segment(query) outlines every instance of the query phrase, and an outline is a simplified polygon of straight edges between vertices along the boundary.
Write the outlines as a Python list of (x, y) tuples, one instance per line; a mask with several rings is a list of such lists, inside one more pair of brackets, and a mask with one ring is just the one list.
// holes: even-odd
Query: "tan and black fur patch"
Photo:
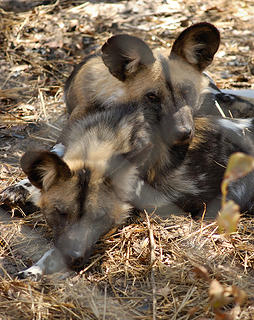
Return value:
[[(21, 162), (22, 168), (32, 183), (41, 190), (39, 205), (54, 233), (56, 247), (60, 249), (69, 267), (75, 268), (81, 265), (87, 260), (96, 241), (113, 227), (125, 221), (133, 208), (157, 210), (161, 215), (179, 212), (189, 212), (194, 216), (203, 211), (204, 203), (208, 205), (219, 197), (220, 185), (228, 158), (233, 152), (240, 151), (253, 154), (253, 120), (235, 120), (211, 118), (201, 118), (193, 119), (193, 110), (198, 107), (200, 93), (208, 81), (201, 73), (211, 62), (219, 44), (219, 33), (215, 27), (207, 23), (201, 23), (187, 29), (176, 39), (170, 54), (151, 50), (141, 39), (127, 35), (120, 35), (110, 38), (102, 48), (102, 57), (94, 57), (81, 64), (70, 77), (65, 88), (66, 103), (70, 116), (70, 121), (62, 137), (65, 145), (63, 159), (49, 152), (42, 151), (26, 153)], [(230, 198), (238, 203), (243, 210), (252, 210), (253, 193), (248, 184), (250, 176), (238, 183), (232, 185), (228, 193)], [(244, 126), (249, 130), (243, 135)]]
[[(96, 241), (113, 227), (125, 221), (133, 208), (152, 210), (156, 209), (158, 214), (191, 212), (193, 216), (202, 212), (205, 204), (209, 205), (219, 198), (220, 186), (229, 156), (237, 151), (253, 154), (254, 149), (253, 140), (254, 120), (236, 120), (213, 118), (195, 118), (195, 134), (190, 144), (180, 144), (169, 146), (164, 135), (154, 102), (149, 104), (136, 103), (120, 105), (116, 108), (94, 113), (72, 124), (67, 133), (65, 154), (62, 159), (46, 151), (30, 152), (22, 157), (21, 165), (31, 182), (41, 189), (40, 207), (55, 234), (55, 244), (63, 253), (70, 267), (75, 268), (78, 261), (84, 263), (87, 259)], [(230, 186), (228, 197), (238, 203), (243, 211), (252, 211), (254, 198), (251, 182), (253, 178), (253, 174)], [(216, 214), (216, 209), (212, 206), (211, 211)]]

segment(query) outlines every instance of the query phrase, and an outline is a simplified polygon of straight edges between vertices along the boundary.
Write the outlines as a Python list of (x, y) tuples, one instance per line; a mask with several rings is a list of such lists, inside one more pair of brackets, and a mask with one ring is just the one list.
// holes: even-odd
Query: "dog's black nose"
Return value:
[(192, 128), (184, 127), (180, 128), (179, 128), (175, 135), (175, 140), (174, 144), (182, 144), (189, 143), (193, 136), (193, 132)]
[(83, 266), (85, 262), (84, 256), (79, 253), (79, 252), (74, 251), (66, 255), (65, 256), (65, 260), (69, 268), (73, 270), (77, 270), (83, 267)]
[(72, 269), (76, 270), (77, 269), (81, 269), (79, 268), (83, 267), (84, 263), (84, 261), (83, 257), (80, 257), (73, 259), (71, 265)]

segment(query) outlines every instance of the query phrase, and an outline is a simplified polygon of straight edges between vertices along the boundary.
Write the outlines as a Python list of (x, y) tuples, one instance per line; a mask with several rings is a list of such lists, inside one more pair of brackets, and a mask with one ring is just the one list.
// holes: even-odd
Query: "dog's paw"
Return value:
[(16, 275), (18, 279), (28, 279), (32, 281), (39, 281), (41, 279), (43, 274), (41, 268), (39, 266), (35, 265), (25, 270), (18, 272)]
[(22, 180), (16, 184), (8, 187), (2, 191), (0, 193), (0, 204), (15, 205), (24, 205), (28, 202), (34, 203), (35, 207), (37, 203), (40, 195), (40, 191), (30, 183), (28, 179), (23, 179), (25, 180)]
[(17, 184), (8, 187), (1, 192), (0, 195), (0, 203), (9, 204), (24, 204), (28, 201), (30, 194), (28, 190), (21, 185)]
[(63, 274), (64, 273), (68, 271), (69, 271), (66, 266), (66, 264), (64, 260), (60, 251), (55, 248), (51, 248), (46, 252), (44, 254), (40, 259), (39, 261), (38, 261), (29, 268), (16, 274), (19, 279), (25, 279), (27, 278), (36, 281), (40, 280), (43, 275), (45, 275), (54, 274), (59, 272)]

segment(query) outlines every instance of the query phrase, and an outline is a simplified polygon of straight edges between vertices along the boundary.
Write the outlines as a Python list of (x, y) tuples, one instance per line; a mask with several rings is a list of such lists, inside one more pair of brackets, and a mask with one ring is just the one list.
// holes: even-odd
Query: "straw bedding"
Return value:
[[(218, 233), (218, 227), (215, 221), (194, 221), (189, 217), (179, 217), (172, 215), (166, 220), (162, 220), (154, 214), (150, 217), (144, 213), (132, 218), (112, 234), (106, 236), (99, 241), (89, 262), (79, 274), (46, 276), (40, 281), (18, 280), (14, 274), (30, 265), (50, 247), (51, 232), (39, 211), (28, 214), (32, 208), (4, 208), (0, 212), (0, 319), (183, 319), (231, 319), (254, 319), (254, 218), (242, 217), (236, 233), (229, 236)], [(222, 46), (209, 70), (219, 86), (225, 88), (254, 88), (254, 33), (254, 6), (252, 1), (212, 1), (200, 2), (189, 0), (184, 3), (177, 1), (74, 1), (64, 0), (54, 2), (50, 1), (34, 8), (25, 7), (26, 1), (20, 1), (19, 12), (0, 10), (0, 118), (0, 189), (5, 188), (24, 177), (19, 167), (19, 159), (28, 146), (48, 148), (54, 144), (66, 119), (63, 101), (63, 86), (74, 65), (88, 54), (96, 52), (111, 34), (125, 32), (141, 36), (153, 47), (170, 45), (180, 30), (194, 22), (207, 21), (214, 23), (222, 32)], [(0, 1), (2, 8), (9, 10), (8, 6)]]

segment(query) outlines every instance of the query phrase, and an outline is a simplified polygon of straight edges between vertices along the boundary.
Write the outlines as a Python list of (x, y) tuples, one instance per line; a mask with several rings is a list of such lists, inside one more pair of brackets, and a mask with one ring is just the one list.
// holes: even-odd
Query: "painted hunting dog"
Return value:
[[(65, 87), (65, 97), (67, 109), (70, 116), (69, 125), (74, 121), (83, 117), (88, 114), (121, 105), (135, 100), (144, 103), (150, 100), (158, 101), (158, 112), (162, 117), (162, 127), (166, 129), (164, 136), (169, 145), (187, 142), (192, 138), (194, 132), (193, 119), (193, 113), (198, 116), (211, 115), (221, 116), (221, 110), (226, 116), (243, 117), (254, 117), (254, 106), (251, 102), (236, 95), (228, 94), (218, 89), (212, 80), (201, 73), (211, 62), (218, 48), (220, 40), (220, 33), (213, 25), (203, 22), (194, 25), (184, 30), (175, 41), (170, 53), (162, 50), (151, 51), (147, 44), (135, 37), (127, 35), (112, 36), (103, 46), (101, 56), (92, 56), (85, 60), (76, 67), (67, 81)], [(38, 190), (34, 189), (29, 182), (25, 179), (3, 191), (0, 196), (2, 200), (17, 203), (21, 203), (38, 198)], [(61, 156), (64, 152), (64, 144), (65, 130), (58, 140), (58, 144), (51, 150)]]
[[(208, 214), (216, 215), (220, 198), (220, 186), (229, 155), (237, 151), (253, 154), (253, 139), (254, 119), (235, 120), (214, 118), (195, 118), (195, 134), (190, 144), (175, 145), (170, 148), (163, 138), (160, 120), (157, 111), (157, 103), (143, 104), (129, 103), (118, 108), (92, 114), (74, 123), (67, 133), (65, 154), (62, 158), (48, 151), (29, 151), (21, 158), (21, 165), (31, 183), (42, 191), (37, 203), (53, 230), (55, 248), (46, 253), (38, 263), (21, 273), (21, 277), (33, 276), (38, 277), (43, 274), (61, 270), (64, 265), (71, 269), (78, 269), (86, 263), (97, 240), (112, 228), (124, 222), (134, 208), (151, 210), (156, 209), (158, 214), (165, 215), (188, 212), (195, 216), (200, 214), (206, 206)], [(228, 198), (239, 204), (242, 212), (253, 210), (253, 172), (229, 186)]]
[[(254, 117), (254, 93), (249, 97), (241, 90), (228, 91), (218, 89), (212, 79), (202, 76), (202, 72), (211, 63), (220, 43), (220, 34), (216, 27), (208, 23), (202, 22), (191, 26), (183, 31), (174, 42), (170, 53), (165, 49), (151, 50), (146, 43), (139, 38), (127, 35), (117, 35), (112, 37), (102, 46), (101, 55), (92, 55), (77, 65), (67, 81), (65, 87), (65, 99), (68, 112), (70, 116), (70, 121), (89, 113), (132, 101), (144, 101), (149, 97), (153, 99), (157, 98), (161, 99), (163, 112), (175, 116), (176, 131), (184, 131), (184, 125), (190, 129), (189, 112), (199, 115), (216, 115), (221, 116), (218, 105), (227, 117), (241, 118)], [(169, 68), (171, 84), (165, 83), (165, 68)], [(178, 104), (180, 99), (184, 101), (185, 108)]]
[(220, 43), (220, 35), (218, 30), (212, 25), (208, 23), (198, 23), (184, 30), (174, 42), (170, 53), (162, 49), (152, 51), (144, 41), (136, 37), (125, 34), (113, 36), (102, 46), (101, 55), (88, 58), (77, 66), (67, 81), (65, 87), (65, 97), (67, 109), (70, 115), (70, 122), (90, 113), (135, 101), (144, 103), (148, 100), (157, 101), (160, 106), (158, 113), (162, 113), (164, 122), (170, 122), (169, 128), (172, 143), (181, 143), (191, 138), (193, 134), (193, 110), (198, 109), (200, 92), (207, 86), (208, 82), (201, 72), (211, 63)]
[[(31, 275), (37, 277), (44, 273), (51, 273), (60, 270), (66, 265), (73, 269), (81, 267), (89, 256), (94, 244), (102, 234), (124, 221), (133, 208), (148, 209), (157, 208), (157, 212), (162, 215), (187, 211), (195, 215), (202, 211), (205, 203), (209, 203), (208, 210), (216, 214), (216, 199), (219, 195), (219, 187), (228, 157), (232, 152), (241, 151), (252, 153), (252, 120), (236, 120), (205, 118), (193, 120), (193, 111), (203, 112), (200, 102), (200, 94), (209, 81), (201, 73), (211, 62), (219, 44), (219, 34), (215, 26), (203, 22), (187, 29), (176, 39), (169, 56), (162, 53), (152, 52), (142, 40), (126, 35), (114, 36), (102, 47), (102, 57), (92, 58), (78, 66), (67, 82), (65, 90), (66, 102), (70, 117), (70, 121), (61, 138), (64, 145), (57, 145), (52, 152), (42, 151), (25, 153), (20, 164), (34, 187), (31, 200), (40, 206), (49, 224), (53, 228), (56, 248), (47, 252), (37, 264), (20, 274), (25, 277)], [(243, 210), (251, 210), (252, 192), (248, 187), (248, 177), (230, 188), (229, 197), (239, 203)], [(4, 192), (1, 196), (15, 201), (27, 199), (31, 194), (26, 181), (18, 187)]]
[[(142, 103), (157, 102), (158, 113), (161, 117), (162, 126), (165, 130), (165, 137), (169, 144), (188, 142), (192, 137), (194, 132), (193, 119), (193, 110), (199, 109), (199, 100), (200, 92), (207, 87), (209, 79), (203, 76), (202, 72), (211, 62), (218, 48), (220, 40), (219, 31), (212, 25), (208, 23), (200, 23), (192, 26), (183, 31), (174, 42), (171, 53), (160, 51), (152, 52), (148, 45), (140, 39), (127, 35), (114, 36), (107, 41), (102, 48), (101, 56), (90, 57), (78, 65), (68, 79), (65, 86), (65, 96), (66, 104), (69, 115), (69, 123), (67, 127), (72, 125), (74, 121), (94, 112), (101, 111), (133, 101), (138, 101)], [(30, 200), (34, 203), (39, 196), (38, 190), (31, 187), (29, 181), (23, 179), (19, 184), (8, 188), (1, 193), (2, 201), (8, 201), (14, 203), (23, 203)], [(58, 140), (58, 144), (51, 150), (61, 156), (64, 152), (65, 136), (66, 127)], [(207, 104), (207, 100), (214, 106), (214, 95), (210, 95), (211, 91), (202, 98)], [(216, 109), (212, 106), (211, 110)], [(213, 86), (211, 82), (209, 87)]]

